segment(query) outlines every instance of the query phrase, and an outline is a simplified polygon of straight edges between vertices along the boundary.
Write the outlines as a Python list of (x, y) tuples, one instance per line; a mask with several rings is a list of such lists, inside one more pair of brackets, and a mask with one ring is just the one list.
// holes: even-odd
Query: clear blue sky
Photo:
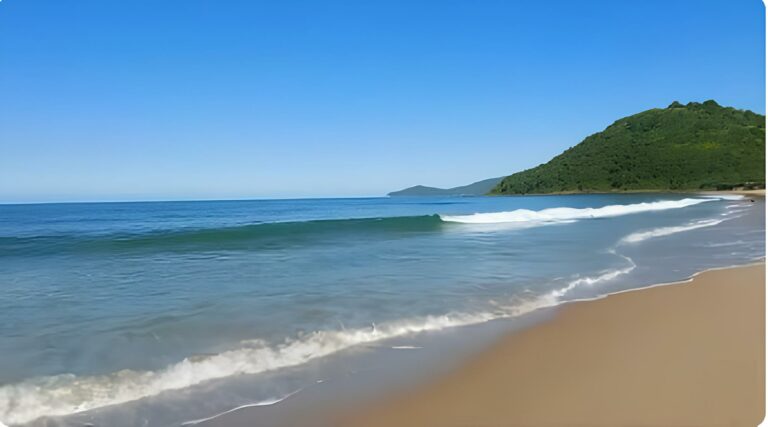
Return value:
[(0, 2), (0, 202), (350, 196), (378, 195), (413, 184), (455, 186), (536, 166), (621, 117), (678, 100), (684, 102), (714, 99), (722, 104), (765, 113), (764, 7), (759, 0), (685, 1), (537, 1), (286, 1), (4, 0)]

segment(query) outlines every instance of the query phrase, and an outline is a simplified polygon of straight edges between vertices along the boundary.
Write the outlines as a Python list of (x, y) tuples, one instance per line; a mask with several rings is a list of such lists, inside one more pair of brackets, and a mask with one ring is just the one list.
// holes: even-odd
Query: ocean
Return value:
[(269, 405), (331, 373), (301, 367), (343, 355), (361, 346), (409, 336), (417, 347), (420, 334), (521, 317), (538, 309), (640, 287), (685, 279), (705, 269), (750, 263), (765, 256), (765, 203), (738, 195), (636, 194), (437, 198), (433, 197), (0, 205), (0, 422), (10, 425), (62, 425), (157, 426), (178, 425), (244, 405)]

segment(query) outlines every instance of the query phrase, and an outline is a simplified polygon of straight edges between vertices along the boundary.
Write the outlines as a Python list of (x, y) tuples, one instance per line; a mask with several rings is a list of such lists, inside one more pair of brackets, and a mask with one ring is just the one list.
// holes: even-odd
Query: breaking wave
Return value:
[(68, 374), (38, 378), (0, 387), (0, 420), (12, 424), (26, 423), (43, 416), (61, 416), (85, 411), (109, 405), (123, 403), (158, 394), (164, 391), (186, 388), (210, 380), (241, 374), (253, 374), (302, 364), (353, 346), (404, 335), (484, 322), (496, 318), (513, 315), (512, 311), (474, 314), (453, 314), (428, 317), (362, 329), (337, 331), (318, 331), (271, 347), (262, 340), (251, 340), (241, 343), (243, 347), (213, 355), (189, 357), (162, 370), (152, 371), (123, 370), (106, 375), (80, 377)]
[(66, 374), (30, 379), (14, 384), (0, 386), (0, 420), (12, 425), (25, 423), (47, 416), (63, 416), (152, 396), (166, 391), (186, 388), (211, 380), (242, 374), (254, 374), (298, 365), (359, 345), (411, 334), (482, 323), (497, 319), (516, 317), (538, 309), (555, 306), (564, 301), (563, 297), (576, 287), (608, 281), (633, 270), (636, 265), (629, 258), (616, 254), (627, 260), (630, 265), (621, 269), (605, 271), (596, 276), (576, 278), (563, 287), (531, 299), (507, 305), (494, 304), (493, 310), (476, 313), (455, 313), (398, 321), (382, 325), (372, 324), (369, 328), (322, 331), (301, 335), (294, 339), (287, 339), (281, 344), (271, 346), (263, 340), (242, 340), (240, 348), (212, 355), (193, 356), (160, 370), (152, 371), (124, 370), (105, 375), (81, 376)]
[[(485, 213), (477, 213), (470, 215), (441, 215), (440, 218), (444, 221), (471, 224), (518, 223), (560, 223), (583, 219), (604, 218), (646, 212), (682, 208), (712, 201), (721, 200), (726, 196), (695, 198), (686, 198), (679, 200), (670, 200), (621, 205), (610, 205), (597, 208), (572, 208), (566, 207), (550, 208), (537, 211), (522, 209), (512, 211)], [(729, 195), (727, 200), (733, 200)]]
[(652, 238), (666, 236), (678, 233), (717, 225), (723, 222), (725, 219), (712, 219), (710, 220), (703, 220), (695, 221), (685, 225), (679, 226), (662, 227), (646, 231), (633, 233), (628, 235), (621, 239), (620, 243), (627, 244), (637, 243)]
[[(0, 420), (8, 424), (23, 424), (45, 416), (62, 416), (149, 397), (166, 391), (186, 388), (211, 380), (242, 374), (254, 374), (294, 366), (356, 346), (405, 335), (481, 323), (496, 319), (514, 317), (542, 308), (558, 305), (576, 288), (604, 283), (630, 273), (636, 268), (635, 261), (613, 250), (612, 254), (624, 259), (626, 266), (602, 271), (594, 275), (574, 278), (563, 286), (526, 300), (517, 300), (505, 305), (495, 304), (488, 311), (476, 313), (454, 313), (401, 320), (366, 328), (318, 331), (297, 336), (274, 345), (262, 340), (243, 341), (238, 348), (212, 355), (192, 356), (158, 370), (123, 370), (103, 375), (81, 376), (66, 374), (30, 379), (0, 386)], [(724, 198), (709, 197), (587, 208), (553, 208), (536, 211), (520, 209), (514, 211), (465, 215), (430, 216), (254, 225), (234, 228), (122, 237), (118, 240), (79, 242), (84, 245), (113, 246), (134, 248), (162, 244), (170, 246), (212, 244), (259, 241), (264, 244), (290, 236), (299, 241), (318, 234), (326, 237), (342, 229), (351, 232), (407, 233), (435, 229), (443, 222), (452, 222), (476, 224), (509, 222), (542, 224), (617, 216), (643, 212), (682, 208)], [(719, 224), (722, 220), (702, 220), (681, 226), (659, 228), (630, 234), (622, 239), (619, 244), (633, 244), (648, 239)]]
[(603, 218), (637, 213), (681, 208), (718, 200), (739, 200), (742, 196), (723, 195), (622, 205), (610, 205), (597, 208), (575, 208), (565, 207), (549, 208), (537, 211), (525, 209), (464, 215), (428, 215), (370, 218), (327, 219), (289, 222), (272, 222), (210, 228), (159, 230), (136, 233), (119, 233), (99, 235), (70, 235), (0, 236), (0, 256), (10, 256), (76, 253), (136, 253), (166, 251), (180, 252), (208, 250), (266, 250), (314, 244), (336, 244), (339, 239), (368, 238), (373, 235), (392, 237), (402, 237), (445, 230), (452, 223), (479, 224), (510, 224), (523, 227), (533, 227), (550, 224), (571, 222), (582, 219)]

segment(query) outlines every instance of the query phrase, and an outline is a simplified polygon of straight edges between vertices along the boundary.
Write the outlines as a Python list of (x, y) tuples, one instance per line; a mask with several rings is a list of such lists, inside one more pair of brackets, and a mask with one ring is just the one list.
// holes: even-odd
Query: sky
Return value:
[(722, 104), (765, 114), (765, 11), (759, 0), (541, 1), (537, 0), (307, 1), (1, 0), (0, 5), (0, 203), (81, 201), (273, 198), (375, 196), (416, 184), (448, 187), (512, 173), (538, 165), (622, 117), (672, 103), (713, 99)]

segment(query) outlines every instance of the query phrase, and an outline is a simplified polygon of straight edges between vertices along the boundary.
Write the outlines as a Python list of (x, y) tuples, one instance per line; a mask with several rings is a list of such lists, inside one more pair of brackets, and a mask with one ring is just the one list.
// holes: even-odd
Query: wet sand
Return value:
[(705, 191), (700, 194), (706, 195), (714, 195), (731, 194), (740, 195), (748, 197), (765, 197), (765, 189), (758, 189), (754, 190), (738, 190), (716, 191)]
[(741, 190), (733, 191), (733, 193), (748, 196), (752, 196), (765, 197), (765, 189), (760, 189), (756, 190)]
[(599, 300), (571, 303), (561, 307), (553, 319), (507, 337), (458, 369), (428, 384), (412, 388), (362, 408), (336, 414), (330, 424), (350, 426), (756, 426), (764, 417), (765, 353), (765, 265), (758, 265), (704, 272), (689, 282), (615, 294)]

